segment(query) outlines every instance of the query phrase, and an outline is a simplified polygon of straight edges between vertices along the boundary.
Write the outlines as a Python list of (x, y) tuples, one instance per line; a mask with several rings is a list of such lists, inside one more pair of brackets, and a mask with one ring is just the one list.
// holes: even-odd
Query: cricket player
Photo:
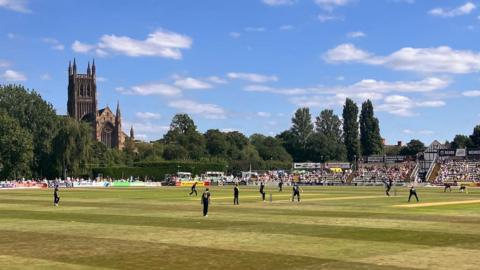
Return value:
[(234, 189), (234, 205), (239, 205), (239, 190), (238, 185), (236, 182)]
[(209, 191), (209, 188), (206, 188), (205, 192), (203, 192), (201, 200), (201, 204), (203, 205), (203, 215), (204, 217), (208, 217), (208, 212), (210, 201), (210, 197), (211, 195)]
[(415, 197), (418, 203), (419, 200), (417, 195), (416, 190), (413, 184), (410, 186), (409, 199), (408, 197), (408, 202), (410, 202), (411, 197), (414, 196), (415, 196)]
[(296, 196), (297, 197), (297, 201), (300, 202), (300, 191), (299, 187), (297, 183), (296, 182), (293, 186), (292, 201), (293, 203)]
[(444, 183), (444, 192), (448, 191), (446, 190), (448, 189), (451, 193), (451, 184), (449, 183)]
[(263, 181), (261, 181), (260, 186), (259, 192), (261, 193), (262, 199), (265, 203), (265, 193), (266, 195), (265, 190), (265, 185)]
[(197, 192), (196, 188), (197, 182), (194, 182), (194, 183), (191, 188), (191, 192), (189, 193), (190, 197), (194, 192), (196, 197), (197, 196)]
[(385, 186), (385, 192), (388, 197), (390, 197), (390, 194), (389, 193), (393, 184), (393, 181), (391, 179), (387, 182), (388, 181), (383, 181)]
[(54, 192), (54, 206), (58, 206), (58, 205), (60, 198), (58, 194), (59, 189), (58, 185), (55, 185)]

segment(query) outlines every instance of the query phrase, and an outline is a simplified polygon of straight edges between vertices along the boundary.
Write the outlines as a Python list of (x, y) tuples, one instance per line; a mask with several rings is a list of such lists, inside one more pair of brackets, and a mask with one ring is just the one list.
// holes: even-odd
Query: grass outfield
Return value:
[(232, 206), (232, 187), (212, 187), (212, 203), (208, 218), (202, 218), (199, 197), (189, 197), (187, 188), (164, 187), (147, 189), (60, 189), (60, 207), (52, 207), (52, 190), (0, 190), (0, 269), (7, 269), (393, 269), (478, 269), (480, 261), (480, 189), (471, 189), (468, 195), (455, 190), (450, 193), (443, 193), (443, 189), (418, 189), (420, 203), (410, 203), (418, 207), (404, 207), (409, 190), (399, 187), (396, 197), (385, 198), (381, 187), (304, 187), (301, 203), (291, 203), (289, 199), (291, 189), (287, 187), (285, 193), (278, 193), (275, 189), (267, 187), (267, 194), (273, 192), (273, 202), (260, 202), (257, 188), (240, 187), (240, 206)]

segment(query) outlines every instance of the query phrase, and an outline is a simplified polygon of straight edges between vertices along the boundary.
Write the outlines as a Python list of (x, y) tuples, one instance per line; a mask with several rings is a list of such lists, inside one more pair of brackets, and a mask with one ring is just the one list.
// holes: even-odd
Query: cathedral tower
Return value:
[(83, 120), (89, 122), (94, 126), (97, 110), (97, 93), (95, 67), (94, 61), (91, 69), (88, 63), (87, 74), (78, 74), (77, 71), (76, 61), (74, 58), (73, 67), (69, 62), (68, 75), (68, 98), (67, 107), (69, 116), (78, 120)]

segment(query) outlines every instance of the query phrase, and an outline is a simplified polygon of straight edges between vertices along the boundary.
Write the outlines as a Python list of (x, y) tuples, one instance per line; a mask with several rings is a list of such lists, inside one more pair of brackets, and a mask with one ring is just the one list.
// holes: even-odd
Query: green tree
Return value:
[(183, 147), (180, 145), (173, 144), (169, 144), (165, 146), (163, 153), (163, 158), (166, 160), (186, 160), (189, 154), (187, 150)]
[(477, 125), (476, 127), (475, 125), (472, 135), (470, 135), (470, 139), (472, 144), (472, 147), (476, 147), (476, 148), (480, 147), (480, 125)]
[(338, 141), (339, 143), (342, 142), (342, 123), (338, 116), (333, 113), (333, 110), (326, 110), (321, 111), (320, 115), (316, 119), (316, 131), (323, 134), (330, 139)]
[(348, 161), (353, 162), (355, 157), (359, 157), (360, 142), (359, 141), (359, 128), (357, 119), (358, 117), (358, 108), (356, 104), (351, 99), (347, 98), (344, 106), (342, 115), (343, 119), (343, 133), (344, 141), (346, 149)]
[(296, 161), (306, 161), (309, 155), (308, 151), (309, 141), (314, 132), (314, 127), (312, 121), (310, 112), (308, 108), (299, 108), (295, 113), (292, 119), (292, 127), (287, 131), (283, 132), (276, 137), (282, 140), (283, 145), (287, 151), (293, 158)]
[(463, 135), (456, 135), (450, 145), (450, 147), (454, 149), (461, 148), (471, 147), (472, 146), (472, 142), (470, 138), (470, 137)]
[(207, 131), (204, 135), (206, 142), (206, 148), (208, 152), (211, 156), (218, 157), (222, 157), (222, 158), (226, 157), (228, 149), (228, 144), (227, 139), (225, 134), (221, 132), (217, 129), (209, 129), (211, 130), (207, 130)]
[(406, 144), (407, 145), (401, 148), (400, 153), (401, 155), (410, 156), (414, 156), (418, 153), (425, 151), (426, 148), (423, 142), (419, 141), (421, 140), (412, 139), (411, 141)]
[(346, 159), (346, 151), (342, 136), (342, 125), (341, 121), (338, 116), (333, 113), (333, 110), (323, 110), (320, 114), (316, 119), (316, 132), (322, 136), (317, 135), (314, 141), (322, 140), (322, 144), (314, 147), (315, 151), (312, 151), (316, 157), (320, 157), (320, 160), (323, 161), (333, 160), (342, 161)]
[(176, 114), (172, 119), (169, 130), (166, 135), (165, 133), (164, 139), (165, 139), (167, 143), (174, 142), (176, 141), (178, 136), (180, 135), (184, 135), (190, 132), (196, 132), (197, 127), (196, 126), (193, 121), (188, 114)]
[(275, 137), (282, 143), (282, 145), (291, 156), (294, 161), (302, 161), (304, 158), (304, 153), (298, 146), (296, 142), (295, 137), (292, 131), (291, 130), (288, 130), (284, 131)]
[(0, 111), (0, 179), (4, 180), (7, 179), (11, 179), (15, 177), (27, 177), (31, 175), (30, 166), (33, 160), (33, 139), (31, 134), (25, 129), (21, 127), (17, 120)]
[(253, 134), (250, 138), (251, 144), (255, 147), (259, 154), (261, 158), (265, 161), (284, 161), (291, 162), (292, 158), (285, 149), (282, 145), (281, 140), (273, 137), (267, 136), (269, 137), (259, 134)]
[[(178, 114), (174, 116), (170, 125), (170, 129), (164, 137), (163, 141), (168, 145), (171, 144), (177, 145), (183, 147), (186, 151), (188, 159), (199, 160), (207, 156), (207, 151), (205, 145), (205, 138), (197, 130), (193, 120), (186, 114)], [(172, 153), (164, 153), (168, 150), (165, 148), (163, 155), (165, 159), (165, 157), (173, 157)], [(168, 147), (169, 152), (177, 146)], [(179, 155), (180, 157), (183, 155)]]
[(233, 131), (226, 134), (226, 138), (228, 145), (227, 155), (230, 160), (238, 160), (242, 158), (242, 153), (243, 149), (249, 145), (249, 141), (247, 137), (243, 134), (237, 131)]
[(382, 139), (380, 133), (379, 123), (378, 119), (374, 116), (374, 112), (373, 105), (370, 100), (366, 100), (362, 105), (360, 116), (360, 138), (362, 155), (367, 156), (376, 154), (380, 154), (383, 152), (383, 148)]
[(67, 175), (76, 176), (85, 173), (91, 152), (91, 127), (86, 123), (77, 121), (74, 119), (68, 117), (60, 119), (60, 127), (53, 141), (53, 156), (54, 164), (56, 165), (57, 175), (62, 175), (67, 171)]
[(309, 137), (313, 134), (313, 126), (310, 112), (308, 108), (304, 107), (304, 108), (297, 109), (293, 118), (292, 119), (292, 125), (291, 130), (298, 144), (301, 148), (306, 149)]
[(33, 160), (31, 163), (31, 168), (33, 176), (55, 176), (51, 168), (52, 141), (56, 133), (58, 126), (58, 121), (56, 113), (52, 105), (44, 101), (39, 94), (32, 90), (25, 89), (23, 86), (15, 85), (0, 85), (0, 108), (7, 114), (18, 121), (19, 125), (32, 135), (33, 141)]

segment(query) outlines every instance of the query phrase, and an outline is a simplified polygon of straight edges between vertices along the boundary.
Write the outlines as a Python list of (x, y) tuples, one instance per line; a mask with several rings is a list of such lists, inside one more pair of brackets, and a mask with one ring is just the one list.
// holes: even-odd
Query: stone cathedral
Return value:
[(91, 67), (89, 62), (86, 74), (77, 73), (77, 68), (76, 61), (74, 58), (73, 65), (69, 61), (68, 74), (68, 100), (67, 105), (68, 115), (76, 120), (83, 121), (90, 123), (93, 129), (92, 137), (96, 140), (112, 148), (123, 149), (126, 139), (133, 139), (133, 126), (130, 132), (132, 138), (129, 138), (122, 130), (122, 124), (120, 108), (118, 101), (115, 115), (108, 106), (105, 108), (98, 110), (97, 90), (96, 79), (96, 68), (94, 59)]

